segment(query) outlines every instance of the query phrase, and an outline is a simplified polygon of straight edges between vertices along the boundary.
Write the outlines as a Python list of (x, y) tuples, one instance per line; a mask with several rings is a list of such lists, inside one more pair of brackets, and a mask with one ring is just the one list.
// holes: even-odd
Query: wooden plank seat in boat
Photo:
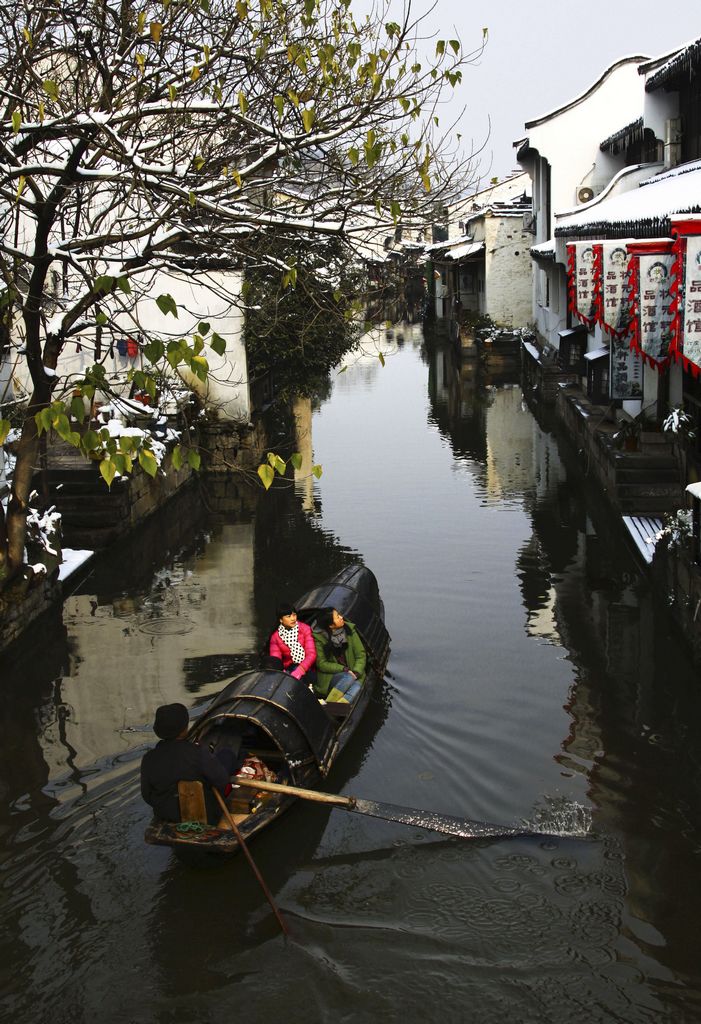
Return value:
[[(185, 781), (181, 780), (178, 784), (178, 793), (181, 816), (181, 821), (194, 821), (204, 824), (208, 824), (208, 818), (202, 781)], [(237, 825), (247, 817), (248, 813), (241, 813), (236, 810), (231, 810), (231, 816)], [(231, 827), (227, 819), (226, 815), (222, 815), (216, 828), (230, 831)]]

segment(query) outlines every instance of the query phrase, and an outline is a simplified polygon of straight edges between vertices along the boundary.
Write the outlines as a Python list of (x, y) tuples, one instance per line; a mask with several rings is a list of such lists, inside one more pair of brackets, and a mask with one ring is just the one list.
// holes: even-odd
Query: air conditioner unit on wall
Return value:
[(594, 190), (588, 186), (582, 186), (577, 191), (577, 203), (584, 204), (590, 202), (594, 197)]

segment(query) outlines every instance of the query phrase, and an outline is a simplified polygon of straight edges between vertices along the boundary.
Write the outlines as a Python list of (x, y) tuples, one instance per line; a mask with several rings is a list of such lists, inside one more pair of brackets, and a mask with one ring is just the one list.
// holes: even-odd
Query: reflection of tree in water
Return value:
[(281, 600), (294, 600), (310, 589), (353, 562), (363, 562), (358, 553), (342, 546), (335, 535), (320, 528), (320, 507), (317, 497), (315, 513), (309, 514), (303, 511), (298, 497), (290, 487), (275, 487), (260, 500), (255, 520), (255, 580), (254, 597), (257, 622), (262, 629), (261, 644), (274, 624), (274, 610)]

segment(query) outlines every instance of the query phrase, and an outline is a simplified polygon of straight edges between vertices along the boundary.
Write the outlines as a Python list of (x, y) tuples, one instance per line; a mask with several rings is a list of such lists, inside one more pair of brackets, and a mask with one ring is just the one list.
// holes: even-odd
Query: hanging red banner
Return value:
[(600, 282), (597, 278), (594, 246), (600, 243), (587, 242), (568, 243), (568, 286), (570, 311), (590, 329), (596, 321), (598, 304), (597, 288)]
[(650, 365), (662, 369), (669, 364), (675, 316), (672, 291), (673, 272), (675, 261), (674, 244), (671, 239), (654, 239), (655, 240), (629, 242), (627, 248), (630, 257), (629, 268), (629, 282), (631, 305), (631, 336), (630, 347), (638, 351)]
[(675, 317), (673, 349), (677, 357), (681, 359), (685, 370), (698, 377), (701, 366), (701, 215), (686, 215), (672, 218), (672, 233), (675, 237), (675, 267), (676, 273), (672, 288)]
[(600, 305), (601, 313), (600, 322), (605, 332), (611, 336), (621, 338), (628, 334), (630, 323), (630, 316), (628, 286), (628, 252), (627, 247), (629, 240), (603, 242), (600, 247), (601, 253), (601, 292)]

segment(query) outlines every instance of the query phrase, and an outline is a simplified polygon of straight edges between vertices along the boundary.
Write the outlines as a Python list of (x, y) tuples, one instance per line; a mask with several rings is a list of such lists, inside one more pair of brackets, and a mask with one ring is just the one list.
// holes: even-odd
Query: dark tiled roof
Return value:
[(646, 91), (651, 92), (671, 81), (683, 73), (691, 75), (697, 72), (701, 63), (701, 40), (700, 38), (683, 49), (668, 61), (648, 79), (645, 85)]

